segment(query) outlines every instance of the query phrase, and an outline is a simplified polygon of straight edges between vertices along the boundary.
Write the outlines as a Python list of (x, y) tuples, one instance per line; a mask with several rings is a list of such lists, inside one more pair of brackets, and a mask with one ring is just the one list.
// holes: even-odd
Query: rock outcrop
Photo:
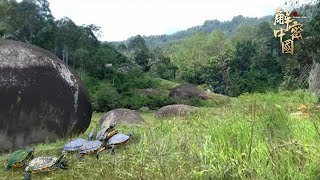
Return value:
[(170, 91), (169, 96), (173, 97), (188, 98), (194, 98), (209, 99), (209, 97), (205, 91), (203, 91), (192, 85), (187, 83), (188, 84), (182, 84), (177, 86)]
[(144, 119), (137, 113), (129, 109), (121, 108), (117, 108), (119, 109), (115, 109), (108, 112), (100, 119), (100, 125), (102, 128), (104, 127), (108, 128), (111, 124), (116, 123), (117, 125), (120, 124), (138, 124), (144, 122)]
[(30, 144), (54, 140), (61, 137), (65, 137), (69, 135), (84, 132), (90, 124), (92, 112), (92, 108), (87, 94), (78, 77), (57, 57), (48, 51), (32, 45), (15, 41), (5, 40), (0, 40), (0, 145), (0, 151), (4, 151), (30, 145)]
[(190, 114), (190, 112), (194, 111), (197, 108), (192, 106), (181, 104), (174, 104), (176, 105), (171, 105), (165, 106), (161, 108), (156, 112), (155, 116), (158, 118), (178, 117), (184, 117)]

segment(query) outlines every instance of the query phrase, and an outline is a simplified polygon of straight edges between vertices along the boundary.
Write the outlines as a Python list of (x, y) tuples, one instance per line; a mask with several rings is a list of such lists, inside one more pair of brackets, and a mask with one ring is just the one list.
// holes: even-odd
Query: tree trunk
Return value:
[(224, 94), (229, 95), (230, 95), (230, 92), (229, 92), (232, 85), (232, 83), (229, 75), (229, 70), (230, 68), (228, 64), (229, 60), (228, 58), (223, 57), (219, 60), (218, 64), (219, 62), (220, 70), (221, 70), (223, 83), (222, 83), (224, 87)]
[(67, 51), (66, 54), (66, 64), (69, 65), (69, 55)]
[(316, 62), (313, 62), (313, 64), (310, 72), (309, 79), (309, 90), (317, 96), (319, 102), (320, 100), (320, 64)]
[(62, 59), (64, 63), (65, 61), (65, 46), (63, 46), (62, 55), (63, 56)]

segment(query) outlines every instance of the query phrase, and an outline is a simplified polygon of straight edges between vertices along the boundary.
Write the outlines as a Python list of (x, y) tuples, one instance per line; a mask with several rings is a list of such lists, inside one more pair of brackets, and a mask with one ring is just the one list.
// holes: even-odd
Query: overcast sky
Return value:
[(177, 31), (186, 29), (190, 27), (203, 24), (205, 20), (210, 20), (217, 19), (223, 21), (230, 20), (235, 16), (240, 15), (252, 17), (259, 17), (267, 15), (274, 14), (276, 9), (284, 5), (285, 0), (198, 0), (49, 0), (52, 13), (56, 19), (66, 16), (72, 19), (77, 25), (86, 24), (94, 24), (101, 27), (103, 33), (99, 40), (108, 41), (119, 41), (138, 34), (143, 35), (150, 35), (171, 34)]

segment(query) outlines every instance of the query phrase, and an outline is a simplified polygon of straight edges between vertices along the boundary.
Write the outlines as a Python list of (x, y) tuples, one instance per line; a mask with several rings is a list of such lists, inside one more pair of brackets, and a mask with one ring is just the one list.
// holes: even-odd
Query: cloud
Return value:
[(146, 35), (156, 35), (179, 30), (183, 30), (193, 26), (200, 25), (206, 20), (218, 19), (222, 21), (231, 20), (233, 16), (240, 15), (254, 17), (259, 17), (272, 14), (279, 7), (284, 5), (284, 1), (280, 0), (246, 0), (242, 1), (238, 0), (112, 0), (62, 0), (49, 0), (51, 9), (53, 14), (56, 18), (61, 18), (65, 16), (70, 17), (76, 24), (94, 24), (101, 27), (103, 32), (101, 40), (114, 41), (124, 40), (137, 34)]

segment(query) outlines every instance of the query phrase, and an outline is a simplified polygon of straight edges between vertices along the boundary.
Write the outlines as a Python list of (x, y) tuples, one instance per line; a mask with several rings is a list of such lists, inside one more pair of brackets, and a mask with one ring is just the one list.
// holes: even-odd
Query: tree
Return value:
[(200, 71), (200, 64), (207, 64), (210, 60), (210, 58), (207, 52), (208, 48), (206, 47), (206, 43), (207, 37), (205, 34), (201, 33), (197, 33), (192, 36), (184, 40), (181, 44), (177, 44), (174, 51), (170, 54), (169, 55), (170, 59), (176, 64), (179, 69), (178, 74), (179, 78), (181, 78), (191, 83), (203, 83), (204, 81), (200, 75), (195, 71)]
[(244, 92), (252, 92), (251, 87), (249, 83), (250, 74), (249, 73), (250, 69), (254, 56), (256, 52), (256, 47), (255, 43), (251, 40), (245, 40), (247, 41), (240, 42), (236, 44), (236, 49), (234, 57), (231, 61), (230, 66), (230, 71), (231, 79), (234, 85), (232, 88), (232, 92), (231, 95), (235, 96), (240, 94)]
[(279, 52), (275, 54), (274, 49), (279, 42), (273, 36), (273, 31), (268, 22), (262, 22), (256, 26), (255, 38), (256, 52), (251, 65), (249, 75), (250, 79), (249, 80), (251, 87), (251, 92), (263, 92), (275, 89), (279, 86), (283, 79), (282, 66), (281, 62), (283, 62), (282, 56)]
[(138, 35), (129, 41), (128, 48), (130, 50), (133, 52), (134, 61), (140, 66), (142, 67), (143, 71), (145, 71), (145, 72), (150, 70), (149, 61), (150, 63), (151, 54), (149, 49), (146, 44), (144, 39), (139, 35)]

